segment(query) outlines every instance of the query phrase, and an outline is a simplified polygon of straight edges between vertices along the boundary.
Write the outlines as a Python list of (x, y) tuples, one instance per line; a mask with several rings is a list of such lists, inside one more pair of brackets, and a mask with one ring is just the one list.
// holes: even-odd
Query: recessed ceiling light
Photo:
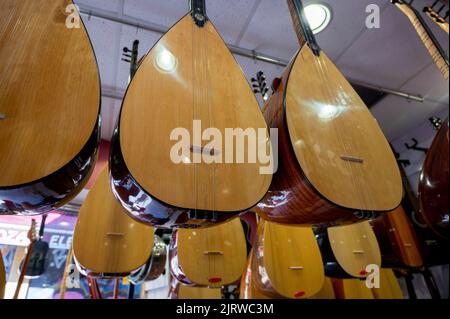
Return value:
[(332, 16), (331, 9), (327, 5), (321, 4), (310, 4), (305, 7), (304, 10), (306, 17), (308, 20), (311, 28), (314, 34), (316, 34), (324, 30), (328, 26), (331, 21)]

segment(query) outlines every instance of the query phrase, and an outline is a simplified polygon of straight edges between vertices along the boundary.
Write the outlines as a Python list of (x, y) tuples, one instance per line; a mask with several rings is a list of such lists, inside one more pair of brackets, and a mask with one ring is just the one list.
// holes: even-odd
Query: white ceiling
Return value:
[[(348, 78), (425, 97), (425, 103), (413, 102), (390, 95), (371, 109), (388, 137), (392, 142), (409, 134), (429, 117), (448, 108), (449, 100), (448, 82), (444, 80), (406, 17), (387, 0), (325, 0), (333, 9), (333, 19), (329, 27), (317, 36), (318, 43)], [(298, 48), (297, 42), (285, 0), (206, 0), (208, 15), (226, 42), (284, 60), (290, 60)], [(134, 39), (140, 39), (140, 55), (148, 51), (159, 38), (160, 34), (102, 19), (83, 15), (83, 18), (91, 38), (99, 64), (104, 95), (122, 95), (127, 86), (129, 65), (121, 60), (122, 47), (131, 46)], [(75, 0), (82, 10), (107, 13), (112, 16), (150, 23), (167, 29), (187, 12), (188, 0)], [(265, 72), (269, 80), (281, 74), (282, 67), (240, 56), (235, 57), (249, 80), (260, 70)], [(121, 104), (121, 100), (103, 97), (103, 138), (110, 138)], [(381, 10), (381, 29), (367, 29), (365, 25), (366, 7), (370, 4), (378, 4)], [(448, 36), (438, 27), (428, 23), (448, 54)], [(419, 10), (434, 0), (417, 0), (413, 3)], [(304, 0), (305, 4), (315, 2)]]

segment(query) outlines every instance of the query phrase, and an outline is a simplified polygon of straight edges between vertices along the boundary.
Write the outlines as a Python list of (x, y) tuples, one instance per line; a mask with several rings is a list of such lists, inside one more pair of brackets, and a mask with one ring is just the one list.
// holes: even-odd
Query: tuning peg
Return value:
[(252, 91), (256, 94), (260, 93), (261, 92), (257, 89), (255, 89)]
[(128, 63), (131, 63), (131, 60), (126, 59), (122, 58), (121, 60)]
[(258, 82), (257, 79), (253, 78), (251, 78), (251, 82)]

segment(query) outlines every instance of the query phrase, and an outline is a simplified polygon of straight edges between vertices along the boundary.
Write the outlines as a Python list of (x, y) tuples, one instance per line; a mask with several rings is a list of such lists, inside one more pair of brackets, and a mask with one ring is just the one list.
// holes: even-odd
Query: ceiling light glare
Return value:
[(158, 68), (165, 72), (169, 72), (169, 73), (173, 72), (176, 68), (176, 66), (177, 62), (175, 57), (171, 52), (166, 49), (163, 49), (157, 54), (156, 59), (156, 64)]
[(329, 7), (323, 4), (311, 4), (303, 8), (307, 19), (314, 34), (316, 34), (324, 30), (328, 26), (331, 21), (332, 16), (331, 11)]

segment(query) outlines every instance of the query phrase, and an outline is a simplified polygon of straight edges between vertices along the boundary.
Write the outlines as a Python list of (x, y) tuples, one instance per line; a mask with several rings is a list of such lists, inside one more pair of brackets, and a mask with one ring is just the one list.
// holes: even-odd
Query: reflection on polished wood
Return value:
[(449, 119), (446, 119), (436, 136), (429, 150), (424, 163), (419, 185), (419, 194), (421, 214), (429, 227), (441, 238), (448, 239), (449, 233), (449, 199), (448, 195), (449, 189)]
[(171, 246), (171, 270), (174, 277), (183, 282), (191, 282), (199, 285), (211, 287), (220, 287), (234, 282), (238, 280), (242, 274), (247, 260), (247, 252), (245, 236), (241, 222), (239, 218), (236, 218), (220, 225), (199, 229), (180, 229), (176, 231), (175, 239)]
[(254, 254), (252, 263), (252, 272), (253, 278), (256, 288), (268, 296), (274, 297), (295, 298), (308, 298), (314, 295), (320, 291), (324, 282), (324, 271), (320, 251), (314, 233), (310, 227), (303, 227), (288, 225), (283, 225), (270, 222), (265, 222), (261, 220), (258, 232), (258, 242), (254, 249)]
[(0, 250), (0, 299), (3, 299), (4, 297), (6, 282), (6, 275), (2, 255)]
[[(273, 179), (269, 192), (259, 207), (263, 218), (280, 223), (309, 224), (331, 223), (354, 219), (353, 212), (357, 210), (382, 212), (391, 210), (399, 205), (402, 194), (401, 176), (394, 156), (389, 145), (378, 124), (364, 103), (341, 73), (323, 51), (317, 57), (308, 44), (303, 46), (283, 74), (279, 85), (274, 94), (266, 104), (264, 114), (269, 127), (278, 128), (279, 144), (279, 168)], [(302, 36), (299, 24), (295, 23), (296, 30), (302, 45), (307, 41)], [(296, 13), (292, 12), (296, 23)]]
[(74, 257), (80, 269), (91, 276), (103, 276), (107, 277), (126, 276), (146, 263), (150, 256), (153, 247), (154, 233), (153, 227), (139, 223), (128, 216), (123, 208), (114, 197), (110, 187), (107, 168), (105, 167), (94, 184), (80, 210), (74, 233), (73, 246)]
[[(123, 155), (123, 167), (149, 197), (158, 200), (162, 205), (181, 208), (163, 215), (147, 201), (131, 200), (127, 194), (122, 195), (118, 185), (123, 178), (113, 170), (118, 195), (126, 206), (140, 208), (135, 209), (144, 221), (155, 224), (160, 219), (187, 209), (205, 211), (237, 213), (251, 208), (264, 196), (270, 184), (272, 175), (260, 174), (261, 163), (236, 163), (237, 152), (234, 148), (233, 163), (225, 163), (225, 157), (230, 151), (225, 145), (225, 128), (256, 129), (267, 133), (267, 127), (256, 99), (244, 75), (211, 22), (200, 28), (195, 25), (191, 16), (187, 14), (156, 44), (143, 61), (128, 90), (124, 102), (119, 123), (118, 144), (113, 153)], [(190, 134), (181, 163), (174, 163), (171, 157), (171, 150), (181, 137), (171, 132), (177, 128)], [(201, 129), (218, 128), (223, 139), (208, 137), (209, 141), (201, 141), (201, 131), (198, 140), (193, 128), (193, 120), (201, 121)], [(258, 146), (268, 154), (270, 150), (270, 142), (267, 137)], [(247, 149), (243, 153), (246, 162), (250, 153)], [(217, 144), (208, 144), (214, 138)], [(202, 223), (200, 218), (194, 223)], [(204, 161), (217, 161), (209, 164)]]
[(253, 255), (254, 257), (253, 251), (251, 251), (248, 258), (247, 265), (241, 278), (240, 287), (240, 299), (270, 299), (270, 297), (264, 295), (262, 291), (258, 290), (254, 283), (252, 273)]
[[(0, 167), (7, 167), (0, 175), (0, 198), (9, 204), (0, 204), (0, 213), (3, 208), (17, 213), (47, 212), (52, 210), (52, 205), (61, 202), (65, 197), (73, 195), (82, 180), (86, 178), (94, 160), (93, 154), (96, 150), (98, 139), (98, 119), (100, 108), (100, 87), (98, 69), (89, 38), (81, 22), (79, 28), (67, 28), (65, 24), (67, 18), (66, 6), (73, 4), (71, 0), (57, 0), (53, 1), (41, 0), (1, 0), (0, 5), (0, 37), (1, 41), (0, 60), (0, 132)], [(65, 169), (65, 174), (57, 177), (51, 175)], [(86, 154), (80, 157), (83, 150)], [(19, 191), (27, 187), (25, 192)]]
[(349, 274), (354, 277), (358, 277), (363, 278), (367, 276), (366, 267), (371, 264), (381, 266), (381, 254), (375, 234), (369, 222), (365, 221), (360, 223), (349, 225), (333, 227), (327, 228), (330, 245), (336, 259), (341, 267)]
[(380, 268), (380, 288), (372, 288), (373, 294), (376, 299), (404, 299), (403, 293), (400, 286), (398, 281), (392, 269), (384, 268)]

